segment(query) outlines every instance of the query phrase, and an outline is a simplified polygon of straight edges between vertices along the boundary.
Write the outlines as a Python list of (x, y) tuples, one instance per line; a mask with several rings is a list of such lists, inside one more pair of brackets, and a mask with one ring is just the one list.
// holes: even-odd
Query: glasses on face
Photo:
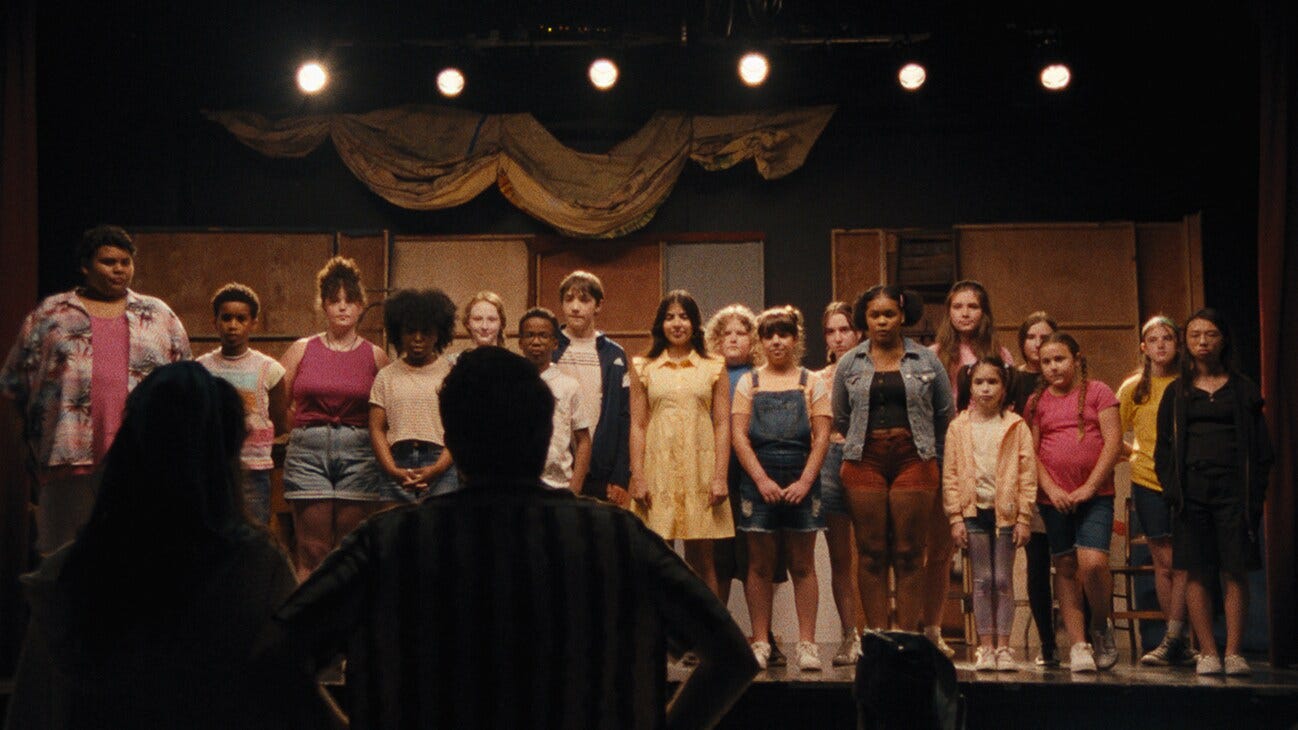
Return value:
[(551, 339), (552, 334), (548, 332), (523, 332), (519, 334), (519, 340), (534, 340), (532, 339), (546, 340)]

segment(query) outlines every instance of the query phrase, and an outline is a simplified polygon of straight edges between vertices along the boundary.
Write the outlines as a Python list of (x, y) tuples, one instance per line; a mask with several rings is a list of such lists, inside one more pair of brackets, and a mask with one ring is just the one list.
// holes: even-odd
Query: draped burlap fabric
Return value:
[(828, 106), (724, 116), (702, 116), (660, 111), (632, 136), (603, 154), (579, 153), (563, 145), (529, 114), (488, 115), (442, 107), (405, 106), (359, 114), (316, 115), (273, 120), (251, 111), (205, 112), (248, 146), (270, 157), (303, 157), (329, 138), (347, 167), (374, 192), (399, 207), (421, 210), (441, 209), (466, 203), (494, 182), (515, 206), (569, 236), (597, 238), (621, 236), (644, 226), (669, 195), (688, 158), (709, 170), (722, 170), (751, 158), (762, 177), (774, 180), (799, 168), (835, 110)]

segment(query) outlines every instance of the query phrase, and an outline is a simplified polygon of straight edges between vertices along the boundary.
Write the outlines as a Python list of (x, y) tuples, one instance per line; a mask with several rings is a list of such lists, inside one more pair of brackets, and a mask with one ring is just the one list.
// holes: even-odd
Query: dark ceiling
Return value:
[[(726, 0), (661, 2), (520, 0), (324, 2), (266, 0), (262, 2), (73, 4), (47, 3), (41, 7), (39, 70), (45, 83), (90, 83), (132, 103), (156, 103), (159, 93), (193, 108), (250, 108), (278, 114), (328, 110), (357, 111), (403, 103), (446, 103), (433, 88), (436, 70), (450, 61), (464, 66), (470, 78), (466, 93), (453, 104), (487, 112), (529, 111), (551, 120), (577, 114), (638, 120), (657, 108), (718, 112), (827, 102), (890, 113), (922, 107), (947, 124), (977, 105), (1042, 105), (1033, 74), (1043, 40), (1056, 43), (1074, 66), (1076, 84), (1066, 97), (1046, 104), (1143, 103), (1150, 94), (1188, 95), (1251, 59), (1253, 39), (1247, 8), (1228, 15), (1183, 7), (1175, 18), (1098, 9), (1092, 4), (1011, 3), (851, 2), (840, 0)], [(293, 68), (312, 55), (330, 62), (334, 82), (327, 94), (307, 101), (293, 87)], [(734, 67), (738, 53), (753, 46), (765, 47), (773, 61), (771, 80), (754, 91), (737, 84)], [(609, 94), (594, 93), (584, 81), (584, 69), (596, 52), (612, 54), (622, 62), (622, 82)], [(930, 67), (930, 83), (917, 96), (900, 92), (893, 78), (902, 59), (920, 57)]]

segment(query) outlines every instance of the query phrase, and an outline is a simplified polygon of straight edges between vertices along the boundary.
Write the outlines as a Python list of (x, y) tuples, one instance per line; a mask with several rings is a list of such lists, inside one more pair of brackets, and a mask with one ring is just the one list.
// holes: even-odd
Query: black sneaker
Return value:
[(780, 649), (778, 643), (772, 638), (770, 645), (770, 655), (768, 661), (768, 667), (787, 666), (787, 658)]
[(1175, 637), (1165, 636), (1161, 643), (1152, 650), (1141, 657), (1140, 663), (1147, 666), (1194, 666), (1197, 661), (1197, 655), (1191, 650), (1188, 640), (1182, 637)]
[(1036, 657), (1034, 664), (1039, 667), (1054, 669), (1060, 667), (1060, 661), (1056, 649), (1053, 647), (1047, 648), (1043, 647), (1041, 654)]

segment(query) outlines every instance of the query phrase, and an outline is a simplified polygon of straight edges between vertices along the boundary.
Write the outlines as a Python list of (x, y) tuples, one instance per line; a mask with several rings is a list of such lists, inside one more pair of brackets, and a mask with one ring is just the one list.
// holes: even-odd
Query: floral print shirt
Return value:
[[(17, 339), (0, 373), (0, 393), (16, 402), (23, 415), (25, 436), (40, 467), (84, 467), (94, 465), (90, 393), (93, 357), (90, 315), (74, 291), (51, 295), (25, 318)], [(187, 334), (177, 315), (162, 300), (128, 290), (125, 309), (129, 338), (128, 390), (132, 389), (156, 367), (192, 357)]]

